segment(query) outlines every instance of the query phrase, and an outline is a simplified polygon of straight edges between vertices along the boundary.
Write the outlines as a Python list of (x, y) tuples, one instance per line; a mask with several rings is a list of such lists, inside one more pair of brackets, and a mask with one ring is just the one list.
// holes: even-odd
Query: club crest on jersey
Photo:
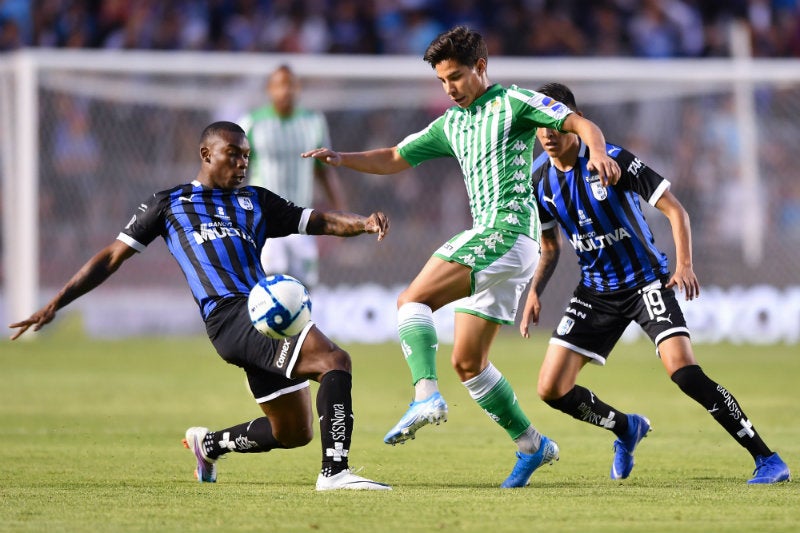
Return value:
[(605, 187), (600, 183), (600, 179), (598, 174), (591, 174), (584, 179), (589, 183), (593, 195), (596, 200), (601, 201), (605, 200), (607, 197), (607, 191)]
[(248, 210), (253, 210), (253, 204), (250, 198), (245, 196), (241, 196), (237, 195), (237, 200), (239, 204), (243, 209)]
[(599, 182), (595, 183), (591, 183), (591, 187), (594, 198), (599, 201), (604, 201), (607, 197), (607, 192), (606, 188), (602, 186)]

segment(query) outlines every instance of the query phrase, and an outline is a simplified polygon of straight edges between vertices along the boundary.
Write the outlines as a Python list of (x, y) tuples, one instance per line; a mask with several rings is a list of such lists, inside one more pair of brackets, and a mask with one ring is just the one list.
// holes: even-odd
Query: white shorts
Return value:
[(447, 261), (460, 263), (472, 269), (472, 295), (456, 302), (455, 312), (472, 314), (488, 320), (502, 324), (514, 324), (520, 299), (538, 264), (540, 252), (540, 244), (528, 236), (497, 229), (471, 229), (456, 235), (436, 251), (433, 255)]
[(282, 273), (295, 277), (310, 289), (317, 285), (319, 281), (319, 255), (315, 236), (309, 235), (292, 234), (287, 237), (267, 239), (261, 253), (261, 263), (266, 274)]

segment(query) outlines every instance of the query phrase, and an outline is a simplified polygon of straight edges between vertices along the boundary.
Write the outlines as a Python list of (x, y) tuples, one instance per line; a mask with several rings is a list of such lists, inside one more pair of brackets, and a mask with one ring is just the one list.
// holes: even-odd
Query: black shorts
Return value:
[(299, 335), (283, 339), (272, 339), (258, 332), (252, 325), (249, 315), (246, 298), (227, 298), (217, 307), (206, 320), (207, 333), (218, 354), (227, 362), (240, 367), (245, 371), (251, 392), (258, 403), (262, 403), (283, 395), (309, 386), (308, 380), (289, 378), (298, 358), (302, 344), (314, 323), (310, 322)]
[(604, 364), (607, 357), (629, 324), (633, 321), (639, 324), (656, 346), (668, 338), (675, 336), (689, 336), (689, 331), (673, 289), (664, 289), (664, 280), (654, 282), (642, 287), (611, 292), (605, 294), (590, 290), (581, 284), (575, 290), (562, 318), (552, 335), (550, 343), (561, 345), (592, 359), (596, 364)]

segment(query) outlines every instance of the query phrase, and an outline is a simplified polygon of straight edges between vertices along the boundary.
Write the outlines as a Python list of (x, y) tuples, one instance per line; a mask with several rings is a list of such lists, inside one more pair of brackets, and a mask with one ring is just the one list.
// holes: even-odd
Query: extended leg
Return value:
[[(310, 399), (308, 387), (293, 391), (266, 402), (259, 404), (266, 416), (216, 431), (212, 431), (204, 427), (194, 427), (187, 429), (183, 445), (193, 451), (197, 460), (196, 478), (201, 482), (215, 482), (217, 478), (216, 463), (219, 457), (230, 452), (245, 453), (254, 453), (265, 452), (277, 448), (291, 448), (305, 445), (312, 440)], [(282, 437), (283, 441), (276, 437), (276, 433)]]
[(409, 286), (398, 298), (398, 332), (403, 353), (410, 370), (415, 391), (413, 402), (398, 423), (387, 432), (383, 442), (394, 445), (415, 438), (416, 431), (427, 424), (446, 422), (448, 407), (438, 388), (436, 362), (438, 340), (433, 320), (432, 313), (444, 305), (470, 293), (470, 270), (465, 266), (432, 257)]
[(750, 453), (756, 464), (755, 475), (748, 483), (771, 483), (789, 480), (790, 476), (788, 466), (764, 442), (734, 396), (725, 388), (709, 378), (695, 361), (689, 337), (673, 337), (661, 343), (658, 348), (663, 362), (672, 379), (682, 391), (705, 408), (711, 415), (729, 434), (738, 443)]
[(470, 395), (489, 417), (505, 430), (509, 436), (518, 445), (517, 462), (512, 472), (502, 484), (503, 488), (526, 487), (533, 472), (543, 464), (549, 464), (558, 459), (558, 447), (555, 442), (540, 434), (524, 413), (508, 380), (489, 360), (489, 349), (499, 330), (500, 325), (468, 313), (457, 313), (455, 342), (452, 357), (453, 366)]

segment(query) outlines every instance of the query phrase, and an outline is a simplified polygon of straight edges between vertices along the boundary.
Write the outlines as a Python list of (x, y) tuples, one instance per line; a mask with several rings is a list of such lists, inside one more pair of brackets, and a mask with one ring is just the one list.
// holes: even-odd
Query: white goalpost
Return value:
[[(303, 104), (326, 112), (331, 123), (334, 147), (351, 151), (395, 143), (423, 126), (449, 104), (428, 65), (416, 57), (358, 56), (309, 56), (217, 53), (24, 49), (0, 56), (0, 170), (2, 174), (2, 298), (6, 322), (30, 315), (97, 247), (116, 236), (115, 228), (144, 194), (193, 178), (195, 136), (208, 120), (234, 117), (250, 107), (263, 103), (262, 87), (264, 76), (279, 64), (289, 63), (304, 83)], [(793, 191), (791, 168), (774, 169), (764, 152), (765, 141), (794, 156), (800, 125), (800, 61), (751, 59), (744, 50), (732, 59), (682, 60), (489, 58), (490, 80), (532, 88), (552, 79), (570, 84), (587, 115), (602, 126), (610, 142), (634, 143), (636, 153), (673, 182), (695, 208), (692, 214), (698, 257), (721, 285), (732, 286), (765, 283), (780, 289), (796, 284), (797, 249), (782, 248), (773, 238), (784, 231), (776, 212), (792, 211), (785, 191)], [(434, 247), (468, 222), (459, 173), (453, 165), (443, 163), (420, 167), (394, 179), (346, 174), (352, 207), (371, 209), (387, 204), (401, 223), (394, 224), (395, 242), (374, 257), (380, 274), (360, 270), (351, 257), (374, 253), (362, 243), (330, 244), (322, 251), (328, 277), (322, 292), (342, 297), (341, 287), (361, 285), (391, 289), (408, 280)], [(94, 149), (90, 178), (66, 171), (58, 158), (68, 152), (70, 120), (88, 122)], [(134, 274), (108, 289), (119, 291), (172, 291), (181, 279), (163, 273), (160, 255), (153, 269)], [(687, 134), (703, 140), (689, 162), (701, 176), (689, 176), (675, 154)], [(561, 292), (572, 289), (575, 273), (571, 270), (556, 290)], [(713, 136), (694, 130), (719, 124)], [(764, 278), (750, 280), (756, 269)], [(663, 249), (671, 241), (660, 239)]]

